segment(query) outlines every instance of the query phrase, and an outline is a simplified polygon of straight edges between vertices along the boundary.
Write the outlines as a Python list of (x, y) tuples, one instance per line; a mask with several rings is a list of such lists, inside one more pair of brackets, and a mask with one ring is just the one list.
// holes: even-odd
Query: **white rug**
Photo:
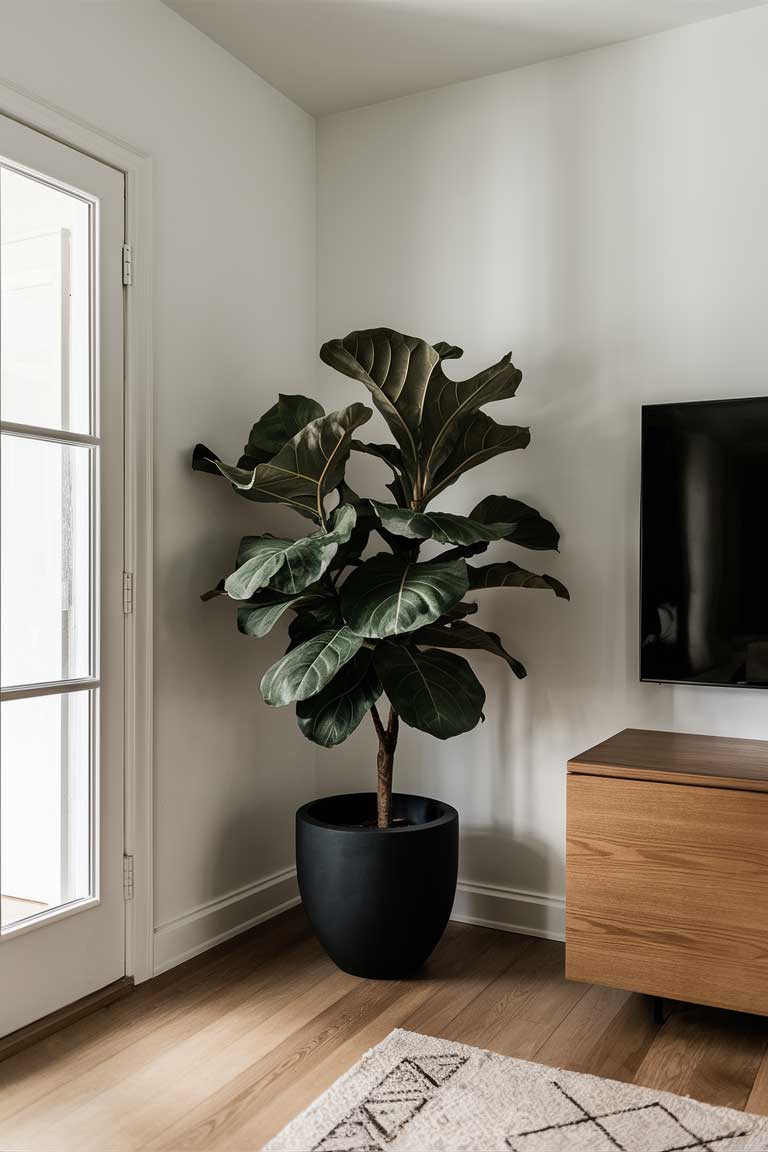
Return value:
[(691, 1149), (709, 1152), (768, 1152), (768, 1118), (702, 1104), (684, 1097), (518, 1060), (448, 1041), (397, 1029), (365, 1056), (266, 1146), (264, 1152), (497, 1152), (683, 1152)]

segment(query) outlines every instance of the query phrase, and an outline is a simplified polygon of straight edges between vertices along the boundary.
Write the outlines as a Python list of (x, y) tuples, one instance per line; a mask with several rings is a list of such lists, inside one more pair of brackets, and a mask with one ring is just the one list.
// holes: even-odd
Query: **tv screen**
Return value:
[(768, 397), (742, 400), (668, 404), (644, 406), (642, 414), (641, 605), (641, 680), (768, 688)]

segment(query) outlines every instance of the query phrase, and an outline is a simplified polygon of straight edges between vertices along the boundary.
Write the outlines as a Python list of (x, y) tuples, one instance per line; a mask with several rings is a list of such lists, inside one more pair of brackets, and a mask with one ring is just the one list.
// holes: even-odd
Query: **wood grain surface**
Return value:
[(130, 993), (134, 986), (134, 977), (123, 977), (62, 1008), (57, 1010), (30, 1024), (0, 1038), (0, 1061), (1, 1061), (78, 1020)]
[(77, 1022), (0, 1063), (0, 1149), (16, 1152), (137, 1152), (150, 1149), (254, 1152), (395, 1026), (483, 1046), (502, 1053), (676, 1091), (689, 1091), (702, 1100), (768, 1113), (768, 1020), (674, 1003), (663, 1025), (654, 1022), (647, 997), (567, 980), (562, 944), (453, 922), (422, 974), (406, 982), (364, 981), (335, 970), (312, 935), (301, 910), (297, 908), (134, 990), (128, 997)]
[(768, 1014), (768, 794), (592, 776), (570, 773), (568, 780), (567, 882), (566, 911), (567, 971), (569, 978), (732, 1009)]
[(748, 740), (639, 729), (626, 729), (568, 761), (568, 772), (587, 774), (753, 790), (768, 792), (768, 741)]

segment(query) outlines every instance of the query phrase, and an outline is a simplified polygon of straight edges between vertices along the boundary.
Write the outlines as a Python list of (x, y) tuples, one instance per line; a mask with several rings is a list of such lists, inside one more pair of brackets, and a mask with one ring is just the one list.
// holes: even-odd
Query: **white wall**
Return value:
[[(255, 645), (237, 634), (225, 604), (201, 604), (197, 596), (229, 569), (240, 534), (254, 530), (254, 509), (210, 477), (190, 474), (191, 445), (202, 439), (227, 457), (238, 455), (252, 420), (271, 403), (277, 390), (300, 390), (315, 368), (315, 181), (314, 120), (156, 0), (2, 0), (0, 7), (0, 77), (153, 155), (155, 175), (156, 509), (156, 923), (174, 927), (157, 935), (161, 965), (217, 930), (293, 893), (291, 879), (189, 922), (187, 913), (292, 865), (292, 812), (314, 790), (314, 761), (289, 714), (268, 714), (257, 693), (260, 671), (270, 659), (270, 642)], [(289, 514), (258, 509), (258, 525), (288, 528)]]
[[(449, 369), (466, 376), (511, 349), (525, 376), (517, 398), (493, 409), (501, 420), (533, 425), (529, 451), (497, 458), (447, 492), (441, 506), (466, 512), (487, 491), (520, 496), (553, 517), (562, 530), (561, 556), (518, 554), (567, 581), (573, 597), (569, 605), (541, 591), (484, 593), (481, 623), (500, 631), (530, 672), (522, 684), (490, 656), (475, 661), (488, 692), (487, 723), (444, 745), (406, 729), (396, 768), (397, 786), (440, 796), (457, 804), (463, 821), (461, 876), (474, 884), (461, 892), (457, 908), (464, 914), (558, 931), (562, 924), (565, 760), (627, 724), (768, 739), (768, 708), (760, 692), (640, 685), (637, 680), (639, 419), (641, 403), (767, 393), (768, 157), (768, 6), (648, 38), (327, 118), (319, 124), (319, 339), (379, 324), (465, 347), (465, 357)], [(336, 751), (320, 754), (320, 782), (325, 791), (372, 785), (374, 748), (370, 730)], [(356, 386), (322, 368), (322, 385), (348, 403)], [(509, 889), (553, 896), (542, 903), (510, 897)]]
[[(460, 913), (557, 932), (562, 910), (565, 759), (627, 723), (768, 738), (765, 700), (757, 693), (638, 685), (636, 639), (639, 404), (646, 401), (765, 393), (768, 164), (763, 141), (768, 109), (768, 9), (762, 8), (647, 39), (330, 118), (319, 131), (319, 338), (378, 323), (464, 345), (466, 375), (511, 347), (525, 377), (518, 399), (496, 407), (499, 417), (534, 426), (531, 449), (493, 462), (447, 493), (443, 505), (466, 510), (487, 490), (519, 495), (555, 518), (563, 532), (561, 557), (525, 556), (566, 580), (574, 597), (569, 606), (544, 593), (485, 594), (482, 622), (499, 629), (530, 670), (522, 684), (489, 657), (476, 661), (489, 696), (485, 726), (445, 745), (406, 730), (397, 767), (397, 784), (457, 802), (464, 826)], [(156, 914), (160, 966), (292, 895), (292, 810), (314, 792), (373, 786), (374, 741), (366, 727), (339, 751), (318, 753), (297, 734), (291, 709), (267, 712), (258, 695), (259, 674), (280, 649), (282, 634), (258, 643), (239, 637), (224, 603), (200, 604), (196, 596), (227, 569), (239, 535), (254, 529), (254, 511), (210, 477), (189, 474), (189, 448), (200, 438), (225, 454), (238, 452), (249, 423), (282, 390), (301, 390), (316, 374), (314, 121), (155, 0), (1, 0), (0, 76), (151, 153), (155, 167), (156, 505)], [(325, 404), (359, 398), (354, 385), (322, 368), (317, 380)], [(296, 530), (291, 514), (259, 507), (259, 529)], [(504, 899), (509, 890), (545, 894), (546, 900)]]

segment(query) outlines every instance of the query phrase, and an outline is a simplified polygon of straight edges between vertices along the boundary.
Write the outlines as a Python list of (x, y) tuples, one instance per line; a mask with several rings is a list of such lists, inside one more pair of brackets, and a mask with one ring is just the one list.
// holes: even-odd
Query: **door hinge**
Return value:
[(123, 855), (123, 894), (126, 901), (133, 900), (134, 896), (134, 859), (132, 855)]
[(134, 599), (133, 584), (134, 578), (132, 572), (123, 572), (123, 608), (124, 614), (132, 614), (134, 610)]
[(124, 286), (130, 286), (132, 283), (132, 249), (130, 245), (124, 244), (122, 247), (122, 282)]

